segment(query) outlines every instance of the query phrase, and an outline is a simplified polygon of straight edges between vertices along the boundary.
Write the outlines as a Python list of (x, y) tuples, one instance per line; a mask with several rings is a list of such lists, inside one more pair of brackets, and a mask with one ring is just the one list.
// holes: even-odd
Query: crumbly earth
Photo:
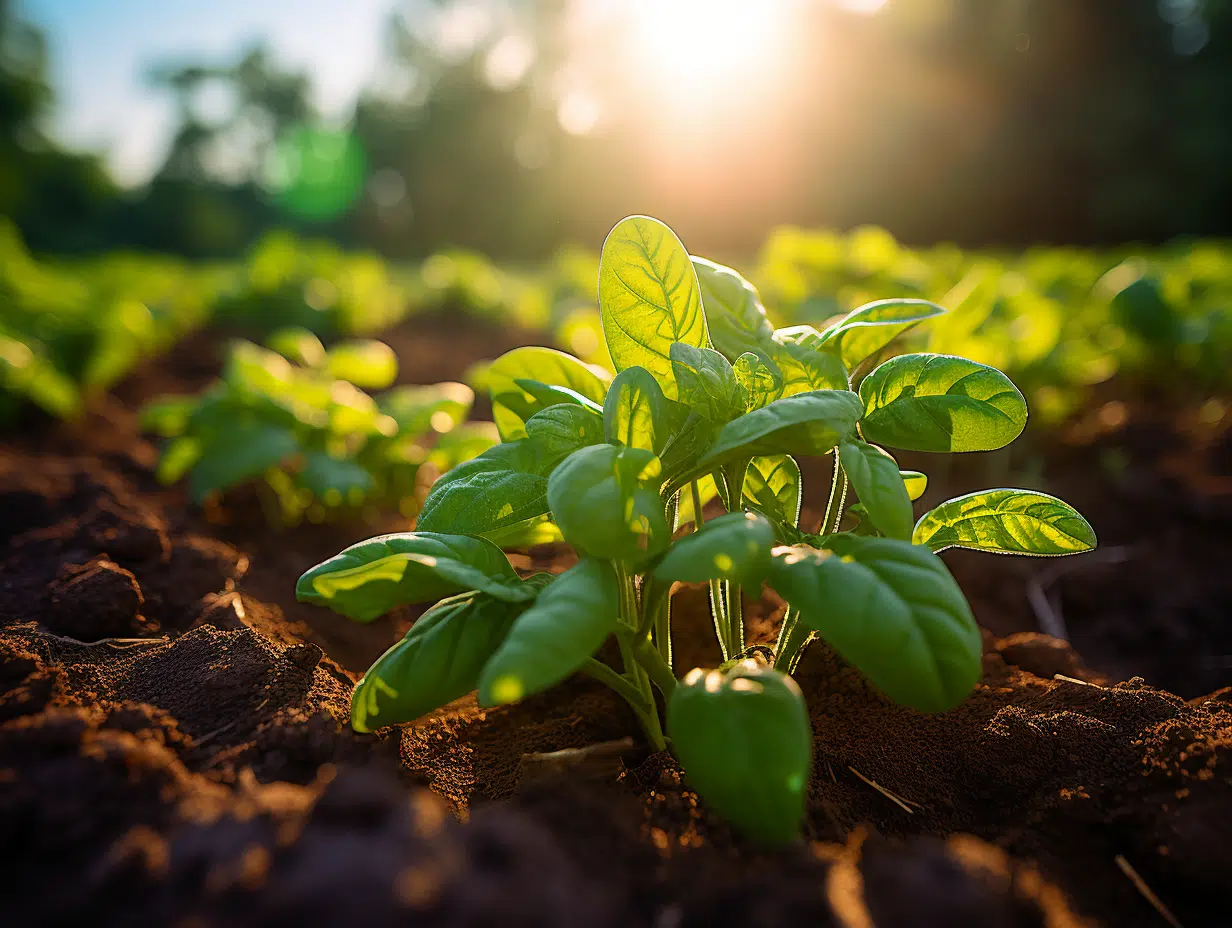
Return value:
[[(699, 803), (671, 758), (630, 742), (573, 767), (541, 762), (534, 754), (624, 740), (637, 725), (616, 696), (582, 678), (514, 707), (484, 711), (465, 698), (411, 727), (358, 736), (346, 724), (355, 675), (415, 618), (407, 609), (362, 628), (292, 601), (293, 578), (310, 564), (387, 525), (328, 526), (273, 532), (238, 498), (225, 511), (200, 514), (149, 477), (154, 450), (136, 434), (131, 405), (176, 377), (157, 368), (144, 372), (86, 422), (68, 429), (39, 424), (0, 451), (0, 839), (13, 850), (0, 870), (6, 924), (391, 925), (780, 926), (810, 924), (851, 928), (1153, 926), (1168, 924), (1130, 874), (1187, 928), (1232, 924), (1232, 696), (1217, 655), (1228, 655), (1229, 573), (1213, 565), (1226, 552), (1229, 506), (1216, 469), (1225, 437), (1202, 437), (1206, 477), (1154, 457), (1134, 463), (1103, 493), (1081, 498), (1093, 452), (1078, 443), (1048, 452), (1064, 465), (1054, 485), (1089, 515), (1106, 547), (1130, 547), (1134, 556), (1048, 579), (1051, 595), (1090, 666), (1065, 642), (1039, 634), (1023, 589), (1042, 570), (1039, 561), (951, 559), (988, 633), (982, 684), (957, 710), (930, 717), (890, 704), (822, 644), (808, 650), (797, 675), (809, 700), (816, 746), (805, 839), (772, 851), (745, 843)], [(683, 588), (674, 602), (679, 667), (716, 663), (702, 590)], [(750, 637), (770, 641), (782, 606), (771, 597), (748, 605)], [(517, 561), (522, 568), (563, 567), (563, 552), (545, 548)], [(432, 359), (431, 340), (452, 330), (432, 323), (417, 350)], [(1146, 437), (1118, 434), (1118, 447), (1157, 447)], [(1145, 545), (1140, 519), (1162, 533), (1160, 545)]]

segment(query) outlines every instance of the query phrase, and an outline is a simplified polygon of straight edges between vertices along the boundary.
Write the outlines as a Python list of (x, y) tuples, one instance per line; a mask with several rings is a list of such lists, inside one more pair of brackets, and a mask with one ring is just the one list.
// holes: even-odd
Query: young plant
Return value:
[(295, 523), (305, 516), (314, 521), (368, 504), (395, 506), (409, 517), (416, 509), (417, 471), (426, 460), (440, 473), (492, 446), (495, 440), (491, 423), (462, 424), (473, 402), (472, 390), (460, 383), (397, 387), (374, 398), (359, 387), (388, 387), (397, 375), (397, 359), (389, 347), (378, 341), (345, 341), (328, 350), (306, 329), (284, 329), (271, 336), (268, 349), (240, 339), (232, 345), (221, 379), (197, 397), (165, 397), (147, 406), (142, 415), (142, 427), (169, 439), (162, 452), (157, 477), (170, 484), (187, 475), (194, 502), (254, 480), (271, 522)]
[[(812, 734), (802, 694), (790, 675), (809, 640), (821, 636), (892, 699), (930, 713), (952, 708), (972, 690), (981, 675), (981, 637), (967, 602), (936, 552), (952, 546), (1055, 556), (1092, 549), (1096, 537), (1081, 516), (1059, 500), (1027, 490), (997, 489), (951, 500), (913, 523), (912, 500), (923, 491), (925, 476), (901, 470), (883, 446), (936, 453), (992, 450), (1012, 442), (1026, 424), (1024, 399), (1001, 372), (955, 356), (904, 355), (874, 367), (872, 361), (899, 333), (944, 311), (918, 299), (864, 305), (823, 332), (806, 325), (773, 330), (754, 288), (734, 271), (690, 256), (669, 228), (650, 218), (634, 217), (617, 224), (604, 245), (599, 278), (599, 307), (616, 377), (549, 348), (519, 348), (494, 362), (488, 374), (500, 443), (436, 481), (412, 533), (384, 536), (353, 546), (301, 576), (296, 595), (364, 623), (400, 604), (439, 601), (371, 668), (352, 696), (352, 724), (359, 731), (410, 721), (474, 689), (482, 706), (499, 706), (539, 693), (578, 671), (607, 684), (629, 702), (653, 749), (671, 748), (701, 796), (736, 826), (762, 841), (785, 841), (799, 832), (810, 773)], [(707, 583), (722, 663), (716, 670), (692, 669), (678, 682), (673, 666), (671, 592), (676, 583)], [(770, 663), (750, 657), (743, 630), (742, 595), (758, 596), (766, 583), (790, 605)], [(574, 546), (580, 561), (561, 575), (518, 576), (500, 548), (556, 535)], [(800, 527), (801, 475), (797, 456), (830, 456), (834, 463), (829, 505), (816, 533)], [(852, 487), (861, 506), (856, 531), (841, 531)], [(704, 483), (728, 512), (704, 522)], [(619, 650), (615, 666), (596, 656), (610, 638)]]

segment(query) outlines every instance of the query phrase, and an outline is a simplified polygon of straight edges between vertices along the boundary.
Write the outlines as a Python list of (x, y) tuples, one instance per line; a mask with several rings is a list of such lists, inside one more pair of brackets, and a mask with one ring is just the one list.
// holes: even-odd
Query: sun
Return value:
[(785, 41), (790, 25), (790, 8), (799, 0), (629, 0), (636, 63), (659, 81), (664, 89), (691, 94), (721, 90), (725, 86), (743, 81), (772, 59), (778, 46)]

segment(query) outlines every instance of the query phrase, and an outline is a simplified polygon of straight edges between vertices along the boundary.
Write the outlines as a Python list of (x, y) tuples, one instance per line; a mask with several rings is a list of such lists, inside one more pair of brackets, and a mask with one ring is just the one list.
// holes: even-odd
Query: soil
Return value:
[[(626, 739), (637, 725), (617, 696), (583, 678), (504, 710), (482, 710), (466, 697), (413, 726), (358, 736), (346, 724), (356, 675), (416, 618), (406, 608), (364, 627), (293, 601), (297, 574), (347, 544), (398, 523), (269, 529), (241, 492), (210, 513), (190, 508), (182, 491), (152, 481), (155, 449), (137, 432), (135, 406), (159, 392), (197, 390), (217, 371), (218, 339), (201, 335), (143, 369), (73, 426), (34, 422), (0, 448), (0, 841), (14, 850), (0, 870), (6, 924), (381, 925), (841, 926), (845, 928), (1160, 926), (1169, 922), (1148, 896), (1186, 928), (1232, 924), (1232, 581), (1226, 568), (1232, 513), (1227, 422), (1204, 424), (1165, 402), (1135, 401), (1124, 416), (1108, 414), (1106, 399), (1059, 437), (1027, 436), (1017, 457), (977, 456), (945, 473), (935, 462), (911, 461), (935, 476), (926, 503), (1023, 473), (1077, 505), (1097, 528), (1105, 555), (1059, 561), (946, 555), (987, 631), (983, 681), (960, 708), (932, 717), (891, 705), (822, 644), (807, 651), (797, 674), (811, 707), (816, 750), (805, 839), (780, 851), (750, 846), (698, 803), (672, 759), (634, 742), (572, 769), (535, 762), (529, 755)], [(470, 363), (534, 337), (454, 317), (416, 318), (393, 336), (408, 380), (458, 379)], [(682, 588), (673, 608), (678, 668), (718, 662), (701, 589)], [(782, 606), (772, 596), (748, 605), (750, 637), (770, 641)], [(565, 553), (548, 547), (516, 559), (518, 567), (563, 568)], [(1040, 621), (1069, 635), (1070, 642), (1039, 633)]]

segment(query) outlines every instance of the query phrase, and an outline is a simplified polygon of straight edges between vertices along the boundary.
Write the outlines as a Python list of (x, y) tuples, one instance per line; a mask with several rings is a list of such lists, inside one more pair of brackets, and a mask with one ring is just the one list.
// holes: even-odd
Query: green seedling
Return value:
[(196, 397), (165, 397), (144, 408), (142, 427), (167, 439), (158, 468), (158, 479), (169, 484), (187, 476), (191, 496), (196, 503), (243, 484), (255, 483), (271, 523), (295, 523), (306, 517), (313, 521), (375, 505), (395, 507), (408, 516), (415, 514), (419, 468), (428, 462), (438, 474), (479, 454), (495, 443), (494, 427), (489, 423), (463, 423), (472, 405), (473, 391), (459, 383), (397, 387), (374, 397), (360, 388), (387, 388), (397, 376), (397, 358), (386, 344), (368, 340), (341, 342), (327, 351), (315, 335), (303, 329), (283, 329), (271, 335), (269, 349), (241, 339), (232, 345), (221, 379)]
[[(941, 453), (991, 450), (1009, 444), (1026, 426), (1027, 405), (1008, 377), (989, 367), (953, 356), (909, 354), (873, 363), (897, 335), (944, 312), (930, 302), (905, 300), (868, 304), (821, 332), (807, 325), (773, 330), (755, 289), (734, 271), (690, 256), (670, 229), (653, 219), (633, 216), (614, 227), (601, 253), (599, 303), (615, 377), (555, 350), (522, 347), (493, 362), (487, 376), (501, 443), (438, 479), (425, 502), (415, 532), (378, 538), (351, 547), (301, 576), (296, 594), (363, 623), (401, 604), (438, 602), (372, 667), (354, 692), (351, 723), (359, 732), (412, 720), (474, 689), (482, 706), (499, 706), (531, 696), (580, 671), (610, 686), (629, 703), (653, 749), (672, 748), (699, 795), (746, 834), (774, 843), (799, 833), (810, 774), (812, 736), (803, 695), (790, 675), (808, 641), (821, 636), (891, 699), (929, 713), (952, 709), (975, 687), (981, 672), (981, 638), (967, 601), (936, 552), (951, 547), (1041, 555), (1072, 554), (1095, 547), (1095, 534), (1079, 514), (1061, 501), (1027, 490), (993, 489), (946, 502), (916, 521), (911, 506), (927, 484), (924, 474), (901, 470), (886, 447)], [(671, 591), (679, 583), (707, 585), (723, 665), (677, 677), (673, 667)], [(499, 547), (562, 536), (579, 554), (578, 564), (559, 575), (518, 576)], [(775, 648), (749, 648), (743, 629), (742, 596), (758, 596), (766, 584), (789, 604)], [(801, 526), (801, 456), (829, 457), (834, 463), (829, 505), (816, 532)], [(727, 512), (704, 521), (706, 488)], [(614, 638), (619, 662), (600, 660), (599, 648)]]

